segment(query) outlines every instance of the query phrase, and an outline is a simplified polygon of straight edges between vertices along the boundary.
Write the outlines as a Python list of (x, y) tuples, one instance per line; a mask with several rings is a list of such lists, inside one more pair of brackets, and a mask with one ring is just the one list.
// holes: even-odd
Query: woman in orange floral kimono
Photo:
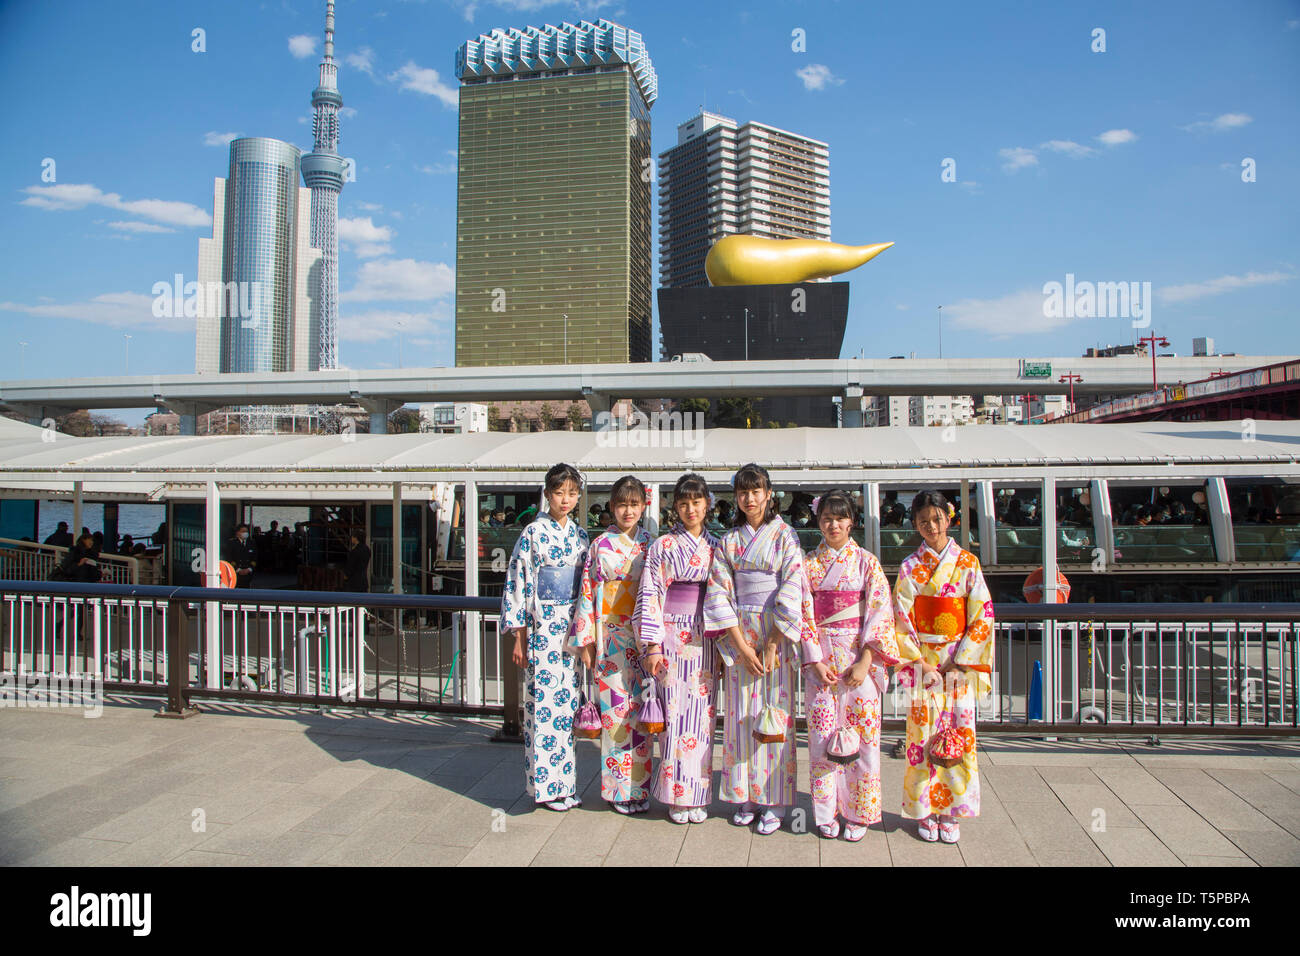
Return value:
[[(913, 524), (924, 539), (922, 546), (902, 562), (894, 593), (894, 612), (901, 665), (898, 669), (899, 686), (911, 697), (907, 723), (903, 816), (919, 820), (918, 833), (923, 840), (956, 843), (959, 838), (957, 818), (978, 816), (980, 797), (975, 735), (976, 699), (990, 694), (993, 647), (993, 605), (977, 558), (946, 536), (953, 508), (939, 492), (921, 492), (912, 503)], [(933, 761), (927, 744), (938, 731), (953, 730), (962, 738), (962, 758), (950, 768)]]

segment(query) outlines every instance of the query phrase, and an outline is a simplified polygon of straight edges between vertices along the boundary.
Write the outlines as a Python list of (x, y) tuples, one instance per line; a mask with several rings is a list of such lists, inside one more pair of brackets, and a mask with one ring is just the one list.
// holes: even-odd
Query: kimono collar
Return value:
[(851, 553), (853, 547), (858, 543), (850, 536), (844, 545), (839, 549), (832, 548), (823, 537), (819, 545), (817, 550), (822, 552), (823, 556), (833, 560), (842, 554), (847, 552)]
[(566, 520), (563, 524), (552, 515), (549, 509), (539, 512), (539, 517), (543, 517), (559, 528), (563, 531), (567, 531), (569, 527), (573, 522), (571, 515), (566, 516)]
[(955, 544), (955, 540), (949, 536), (947, 545), (939, 552), (934, 551), (927, 543), (923, 542), (922, 547), (923, 553), (928, 553), (934, 555), (937, 561), (942, 561), (945, 556), (948, 555)]
[(616, 542), (626, 547), (632, 547), (637, 543), (643, 529), (639, 525), (635, 525), (632, 530), (630, 535), (621, 531), (613, 526), (605, 533)]

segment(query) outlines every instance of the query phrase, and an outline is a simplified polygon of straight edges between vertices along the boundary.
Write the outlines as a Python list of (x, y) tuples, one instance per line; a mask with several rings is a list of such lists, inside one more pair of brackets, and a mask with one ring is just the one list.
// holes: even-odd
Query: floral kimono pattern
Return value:
[(718, 539), (706, 531), (697, 539), (678, 524), (671, 532), (656, 539), (647, 552), (640, 583), (635, 622), (643, 654), (651, 646), (659, 647), (667, 660), (667, 674), (656, 681), (665, 714), (665, 729), (659, 736), (660, 761), (653, 778), (652, 793), (660, 801), (674, 807), (706, 806), (711, 800), (712, 784), (716, 657), (712, 642), (704, 639), (703, 620), (695, 607), (688, 608), (670, 602), (670, 587), (694, 582), (701, 588), (707, 582)]
[(647, 800), (651, 766), (651, 740), (637, 728), (644, 678), (640, 649), (633, 623), (645, 554), (652, 541), (650, 534), (638, 525), (630, 538), (614, 527), (596, 539), (588, 550), (580, 594), (574, 613), (569, 644), (577, 651), (594, 644), (596, 650), (595, 677), (603, 731), (601, 737), (601, 795), (610, 803)]
[[(882, 695), (888, 680), (886, 667), (899, 663), (890, 585), (876, 557), (850, 539), (838, 552), (824, 542), (806, 556), (805, 569), (814, 611), (815, 639), (805, 643), (805, 661), (822, 661), (840, 680), (833, 687), (820, 684), (814, 670), (805, 668), (806, 695), (810, 697), (807, 716), (811, 785), (815, 824), (824, 826), (835, 821), (837, 814), (852, 823), (870, 825), (883, 819), (879, 755)], [(860, 738), (858, 759), (847, 765), (826, 759), (826, 747), (832, 735), (841, 727), (856, 730)], [(872, 665), (866, 680), (854, 689), (843, 682), (865, 647), (872, 651)]]
[(574, 664), (565, 649), (575, 602), (571, 588), (582, 568), (588, 547), (588, 534), (571, 519), (562, 526), (546, 511), (525, 527), (517, 541), (506, 573), (499, 620), (502, 629), (526, 628), (527, 664), (524, 677), (524, 742), (527, 792), (538, 802), (555, 801), (574, 794), (577, 784), (572, 720), (578, 704)]
[[(805, 629), (803, 554), (795, 532), (778, 518), (755, 530), (746, 525), (726, 531), (714, 560), (704, 610), (706, 633), (717, 638), (717, 648), (725, 663), (723, 766), (721, 798), (726, 802), (767, 806), (793, 806), (796, 792), (797, 753), (793, 723), (795, 680), (799, 657), (798, 647)], [(778, 642), (777, 667), (773, 673), (755, 676), (748, 672), (724, 631), (738, 625), (745, 640), (761, 658), (769, 639)], [(765, 705), (780, 707), (789, 717), (784, 742), (762, 743), (752, 737)]]
[[(977, 698), (990, 694), (993, 650), (993, 604), (977, 558), (951, 540), (939, 555), (924, 544), (902, 563), (894, 592), (894, 614), (901, 667), (897, 670), (899, 685), (911, 697), (907, 721), (903, 816), (920, 820), (932, 814), (968, 817), (979, 815), (980, 797), (975, 731)], [(931, 763), (925, 745), (937, 731), (955, 727), (966, 741), (963, 760), (949, 769)], [(922, 685), (922, 660), (937, 668), (951, 660), (965, 669), (951, 671), (938, 692), (926, 692)]]

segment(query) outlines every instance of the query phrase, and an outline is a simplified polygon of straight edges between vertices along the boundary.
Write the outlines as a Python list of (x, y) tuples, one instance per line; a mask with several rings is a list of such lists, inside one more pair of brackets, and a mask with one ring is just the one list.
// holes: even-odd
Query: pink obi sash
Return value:
[(702, 581), (675, 581), (668, 585), (664, 601), (663, 610), (665, 615), (698, 617), (702, 614), (706, 583)]
[(813, 595), (813, 604), (816, 623), (818, 627), (833, 627), (841, 629), (851, 628), (856, 630), (861, 628), (865, 603), (865, 591), (814, 590)]

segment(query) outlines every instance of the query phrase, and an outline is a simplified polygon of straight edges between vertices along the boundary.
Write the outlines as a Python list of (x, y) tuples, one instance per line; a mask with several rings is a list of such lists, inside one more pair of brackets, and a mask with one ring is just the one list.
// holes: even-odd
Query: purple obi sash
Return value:
[(700, 617), (702, 613), (706, 583), (702, 581), (677, 581), (669, 583), (665, 597), (663, 609), (665, 615)]
[(582, 564), (541, 567), (538, 575), (537, 598), (540, 602), (559, 603), (569, 603), (576, 599), (582, 570)]
[(738, 606), (760, 609), (765, 607), (777, 590), (776, 576), (774, 571), (750, 569), (738, 569), (735, 574), (736, 594), (736, 602)]
[(839, 628), (861, 629), (865, 595), (863, 591), (814, 590), (813, 594), (813, 603), (817, 627), (829, 626)]

